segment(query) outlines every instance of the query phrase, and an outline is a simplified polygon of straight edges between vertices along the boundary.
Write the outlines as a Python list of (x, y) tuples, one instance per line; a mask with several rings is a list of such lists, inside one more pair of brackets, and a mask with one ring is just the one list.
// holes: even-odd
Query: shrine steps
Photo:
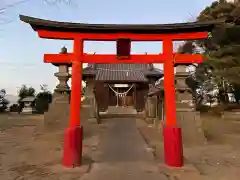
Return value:
[(107, 111), (105, 112), (100, 112), (100, 117), (103, 118), (127, 118), (125, 117), (130, 118), (135, 118), (138, 114), (135, 108), (130, 106), (126, 107), (120, 106), (119, 107), (113, 106), (109, 106)]
[(109, 106), (108, 109), (108, 113), (111, 114), (137, 114), (137, 113), (136, 109), (130, 106), (125, 107), (121, 106), (115, 107), (117, 106)]

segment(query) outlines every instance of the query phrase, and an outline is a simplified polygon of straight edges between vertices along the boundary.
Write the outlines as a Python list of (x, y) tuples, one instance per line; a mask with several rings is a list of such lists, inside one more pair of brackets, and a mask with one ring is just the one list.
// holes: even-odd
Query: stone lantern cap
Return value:
[[(53, 65), (59, 67), (57, 66), (63, 65), (67, 65), (65, 66), (71, 67), (72, 65), (72, 63), (52, 63)], [(64, 45), (61, 49), (61, 50), (59, 54), (67, 54), (68, 52), (67, 53), (67, 49)]]

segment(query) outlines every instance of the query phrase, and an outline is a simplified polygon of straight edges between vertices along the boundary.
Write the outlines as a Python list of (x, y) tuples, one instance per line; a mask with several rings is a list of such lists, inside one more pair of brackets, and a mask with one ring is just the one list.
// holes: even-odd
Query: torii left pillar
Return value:
[(72, 65), (71, 97), (70, 110), (70, 122), (69, 126), (65, 131), (64, 139), (64, 143), (63, 162), (62, 161), (63, 166), (68, 167), (72, 167), (81, 165), (82, 157), (82, 147), (83, 131), (83, 127), (81, 126), (80, 117), (81, 98), (82, 80), (82, 65), (81, 58), (83, 55), (84, 48), (83, 45), (84, 43), (82, 39), (74, 39), (74, 43)]

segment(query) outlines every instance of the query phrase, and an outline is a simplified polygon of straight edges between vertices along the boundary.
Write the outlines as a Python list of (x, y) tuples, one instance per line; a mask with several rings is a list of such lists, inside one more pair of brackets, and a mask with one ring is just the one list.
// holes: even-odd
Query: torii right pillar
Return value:
[[(171, 39), (163, 40), (163, 54), (165, 54), (166, 59), (164, 62), (164, 86), (165, 106), (166, 122), (163, 127), (164, 144), (165, 162), (168, 165), (174, 167), (182, 167), (184, 159), (183, 156), (182, 127), (185, 129), (189, 127), (188, 125), (186, 128), (178, 121), (182, 121), (182, 118), (178, 119), (177, 113), (182, 107), (182, 112), (185, 113), (190, 112), (189, 109), (188, 102), (183, 100), (192, 100), (192, 95), (189, 91), (189, 87), (187, 89), (185, 81), (187, 76), (186, 71), (186, 67), (184, 62), (179, 63), (181, 73), (177, 67), (177, 74), (176, 72), (177, 80), (177, 86), (175, 90), (174, 66), (176, 62), (175, 61), (176, 57), (173, 53), (173, 45)], [(187, 115), (189, 120), (190, 120), (187, 124), (195, 122), (196, 117), (188, 113)], [(180, 99), (183, 94), (187, 99)], [(176, 89), (177, 91), (177, 104), (176, 101)], [(179, 104), (182, 105), (179, 110)], [(183, 68), (186, 72), (182, 72)], [(192, 136), (192, 132), (188, 135)], [(189, 59), (184, 61), (190, 61)], [(178, 92), (180, 92), (180, 96)]]
[(174, 68), (174, 64), (173, 43), (171, 39), (167, 39), (163, 40), (163, 55), (164, 53), (166, 59), (164, 63), (164, 84), (165, 102), (166, 122), (163, 128), (164, 144), (165, 163), (170, 166), (177, 167), (182, 167), (183, 165), (183, 150), (182, 141), (181, 128), (177, 127), (176, 106), (175, 87)]

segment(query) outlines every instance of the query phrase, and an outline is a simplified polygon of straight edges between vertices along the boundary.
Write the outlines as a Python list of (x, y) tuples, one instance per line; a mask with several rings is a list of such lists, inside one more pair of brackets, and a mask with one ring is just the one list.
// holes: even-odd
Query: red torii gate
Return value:
[[(174, 64), (200, 63), (204, 60), (200, 54), (179, 54), (173, 53), (173, 40), (190, 40), (203, 39), (208, 37), (208, 32), (211, 31), (218, 22), (192, 23), (184, 23), (164, 25), (119, 25), (68, 23), (51, 21), (20, 15), (20, 19), (25, 22), (29, 23), (38, 34), (40, 38), (73, 40), (74, 44), (73, 53), (63, 54), (44, 54), (44, 63), (72, 63), (72, 78), (71, 93), (70, 118), (69, 127), (65, 130), (64, 141), (63, 166), (72, 167), (81, 165), (82, 149), (82, 129), (80, 121), (81, 92), (82, 80), (82, 63), (164, 63), (164, 80), (166, 116), (166, 123), (164, 127), (164, 141), (165, 161), (167, 165), (172, 166), (179, 167), (183, 165), (183, 156), (181, 130), (176, 124), (176, 107), (175, 98), (174, 75)], [(84, 40), (107, 41), (117, 41), (118, 52), (117, 56), (114, 54), (88, 54), (84, 53)], [(163, 54), (130, 55), (130, 45), (131, 41), (163, 41)]]

